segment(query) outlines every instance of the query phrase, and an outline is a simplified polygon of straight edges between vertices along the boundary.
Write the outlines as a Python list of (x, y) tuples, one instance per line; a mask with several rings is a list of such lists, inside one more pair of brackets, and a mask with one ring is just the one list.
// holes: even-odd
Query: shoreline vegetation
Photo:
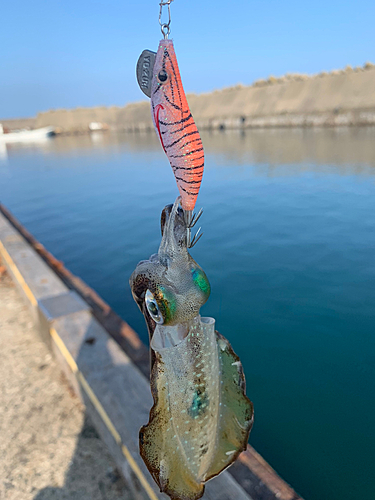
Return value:
[[(280, 77), (273, 76), (255, 81), (252, 85), (246, 86), (240, 84), (203, 94), (188, 94), (187, 97), (197, 126), (203, 130), (245, 129), (252, 128), (284, 127), (343, 126), (356, 126), (375, 125), (375, 64), (368, 62), (362, 67), (347, 66), (343, 70), (324, 71), (314, 75), (290, 73)], [(120, 106), (48, 110), (40, 113), (34, 118), (0, 120), (4, 127), (10, 130), (24, 128), (34, 129), (49, 126), (55, 127), (57, 132), (66, 135), (88, 133), (95, 130), (111, 130), (127, 132), (146, 132), (153, 131), (149, 101), (143, 101)]]

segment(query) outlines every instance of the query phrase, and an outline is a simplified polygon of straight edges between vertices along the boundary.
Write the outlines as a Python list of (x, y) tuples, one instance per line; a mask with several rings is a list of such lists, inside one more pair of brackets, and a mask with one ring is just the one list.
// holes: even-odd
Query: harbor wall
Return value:
[[(353, 68), (349, 67), (328, 73), (324, 72), (312, 76), (297, 74), (289, 74), (279, 78), (270, 76), (267, 80), (259, 80), (249, 87), (240, 85), (204, 94), (188, 94), (188, 101), (198, 127), (202, 129), (230, 129), (276, 127), (298, 127), (354, 125), (375, 125), (375, 65), (367, 62), (363, 67)], [(26, 126), (37, 128), (53, 125), (63, 133), (88, 133), (90, 123), (97, 122), (110, 129), (129, 132), (148, 131), (153, 130), (149, 100), (121, 106), (48, 110), (38, 114), (34, 121), (28, 121)], [(0, 120), (10, 128), (20, 128), (20, 125), (12, 127), (7, 123), (12, 121), (15, 126), (17, 120)]]
[(0, 122), (3, 126), (5, 130), (7, 129), (11, 130), (24, 129), (32, 129), (37, 128), (36, 122), (36, 118), (18, 118), (14, 119), (0, 119)]
[[(197, 125), (202, 129), (228, 129), (262, 127), (319, 126), (358, 125), (375, 125), (375, 66), (368, 62), (363, 68), (353, 69), (349, 67), (343, 70), (311, 76), (303, 75), (289, 75), (279, 78), (271, 77), (267, 80), (259, 80), (251, 86), (237, 86), (204, 94), (189, 94), (188, 100)], [(112, 129), (132, 132), (153, 130), (148, 100), (121, 107), (102, 107), (53, 110), (38, 114), (35, 126), (40, 127), (50, 125), (59, 127), (66, 132), (87, 132), (90, 122), (100, 122)]]

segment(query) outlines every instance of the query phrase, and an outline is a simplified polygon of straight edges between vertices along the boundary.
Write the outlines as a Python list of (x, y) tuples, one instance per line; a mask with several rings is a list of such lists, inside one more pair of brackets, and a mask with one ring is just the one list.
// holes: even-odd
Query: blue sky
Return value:
[[(99, 1), (91, 0), (16, 0), (12, 2), (2, 2), (0, 24), (0, 117), (31, 116), (42, 110), (70, 107), (102, 105), (121, 105), (143, 99), (135, 79), (135, 65), (139, 55), (144, 48), (156, 50), (160, 37), (157, 0), (137, 0), (133, 2), (114, 0)], [(373, 0), (354, 1), (319, 0), (308, 2), (285, 0), (251, 1), (241, 0), (230, 2), (222, 0), (194, 2), (185, 0), (174, 0), (172, 4), (172, 34), (186, 92), (204, 92), (238, 83), (249, 84), (259, 78), (291, 72), (313, 73), (325, 70), (361, 65), (367, 60), (375, 62), (375, 4)]]

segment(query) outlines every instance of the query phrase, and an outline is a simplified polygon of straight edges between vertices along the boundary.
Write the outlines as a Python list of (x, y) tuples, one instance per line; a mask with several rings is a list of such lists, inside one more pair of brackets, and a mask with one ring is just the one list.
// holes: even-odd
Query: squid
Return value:
[(246, 447), (253, 422), (253, 405), (245, 394), (245, 380), (241, 362), (226, 339), (216, 331), (214, 318), (200, 317), (200, 309), (208, 300), (210, 293), (210, 285), (206, 274), (190, 255), (190, 231), (198, 217), (187, 217), (182, 205), (182, 200), (179, 196), (174, 204), (165, 206), (161, 215), (161, 242), (157, 253), (137, 265), (130, 278), (130, 285), (133, 297), (145, 318), (150, 338), (151, 362), (150, 384), (154, 403), (150, 411), (149, 422), (140, 429), (139, 439), (141, 456), (161, 491), (169, 495), (172, 500), (197, 500), (203, 495), (205, 483), (228, 467)]

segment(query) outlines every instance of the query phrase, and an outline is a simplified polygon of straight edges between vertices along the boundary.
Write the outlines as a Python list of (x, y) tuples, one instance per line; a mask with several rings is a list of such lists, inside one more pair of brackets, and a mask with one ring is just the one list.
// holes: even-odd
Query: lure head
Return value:
[(153, 67), (151, 87), (151, 102), (154, 107), (159, 104), (163, 104), (166, 113), (176, 114), (175, 112), (179, 110), (172, 105), (180, 106), (176, 99), (178, 96), (174, 95), (175, 91), (181, 90), (182, 86), (181, 78), (172, 40), (166, 39), (160, 41), (156, 55), (155, 61)]
[(208, 299), (210, 292), (210, 286), (205, 273), (189, 254), (187, 246), (187, 224), (184, 212), (179, 206), (180, 198), (173, 205), (169, 205), (164, 208), (161, 218), (162, 239), (158, 253), (153, 255), (148, 259), (139, 263), (130, 278), (130, 284), (133, 296), (145, 318), (151, 338), (157, 324), (168, 328), (168, 333), (180, 340), (186, 336), (191, 322), (199, 313), (200, 308)]

